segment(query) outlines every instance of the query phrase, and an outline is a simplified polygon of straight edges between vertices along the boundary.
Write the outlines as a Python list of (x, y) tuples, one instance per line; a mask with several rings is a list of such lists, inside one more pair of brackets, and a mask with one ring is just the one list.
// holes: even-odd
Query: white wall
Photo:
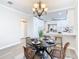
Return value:
[(78, 25), (77, 20), (78, 22), (77, 15), (77, 7), (76, 9), (77, 5), (74, 9), (69, 9), (68, 18), (67, 19), (69, 24), (73, 26), (73, 31), (76, 35), (77, 36), (73, 39), (72, 37), (73, 40), (71, 40), (72, 43), (74, 48), (75, 48), (76, 53), (79, 54), (77, 53), (78, 51), (78, 43), (77, 45), (78, 37), (77, 39), (78, 35)]
[(32, 26), (33, 33), (32, 37), (37, 37), (38, 38), (39, 37), (38, 33), (39, 31), (44, 29), (44, 21), (41, 20), (35, 17), (33, 17), (33, 28)]
[[(22, 37), (20, 27), (20, 20), (22, 17), (26, 17), (27, 19), (28, 16), (26, 14), (11, 8), (7, 7), (3, 5), (0, 5), (0, 49), (7, 47), (11, 45), (16, 44), (20, 42), (20, 38)], [(28, 20), (30, 20), (29, 18)], [(29, 24), (29, 26), (30, 26), (30, 25)], [(30, 32), (30, 31), (29, 30), (29, 32)]]
[[(54, 21), (50, 22), (52, 21), (44, 23), (46, 24), (45, 26), (46, 32), (47, 30), (47, 24), (56, 24), (59, 26), (63, 26), (70, 25), (73, 27), (73, 34), (75, 35), (65, 36), (63, 37), (63, 41), (64, 43), (69, 42), (70, 42), (70, 47), (71, 49), (75, 49), (76, 53), (77, 51), (77, 39), (78, 41), (77, 36), (77, 31), (78, 33), (77, 26), (78, 26), (77, 22), (77, 18), (75, 17), (77, 17), (77, 13), (74, 12), (76, 12), (75, 8), (70, 8), (72, 9), (68, 9), (68, 11), (67, 20)], [(60, 30), (62, 30), (61, 27)]]
[[(7, 7), (3, 5), (0, 5), (0, 49), (2, 49), (10, 46), (15, 44), (19, 43), (21, 38), (25, 38), (26, 36), (33, 37), (38, 37), (38, 31), (42, 29), (43, 29), (44, 22), (34, 17), (28, 16), (30, 15), (26, 16), (28, 15), (24, 13), (16, 10), (12, 8)], [(26, 22), (23, 22), (24, 21)]]
[[(58, 30), (60, 29), (60, 31), (62, 27), (71, 26), (72, 26), (73, 30), (72, 28), (73, 32), (73, 33), (77, 34), (75, 33), (77, 32), (75, 28), (77, 24), (74, 22), (76, 21), (75, 14), (75, 8), (70, 8), (69, 10), (68, 8), (67, 19), (65, 20), (61, 20), (57, 21), (59, 20), (55, 21), (48, 21), (45, 23), (46, 25), (45, 24), (46, 28), (45, 29), (49, 28), (46, 26), (49, 24), (57, 24)], [(59, 27), (60, 27), (60, 28), (59, 29)], [(47, 31), (47, 30), (46, 29), (46, 31)]]
[(45, 23), (45, 30), (47, 33), (48, 29), (47, 31), (48, 27), (48, 24), (57, 24), (57, 31), (63, 31), (63, 27), (64, 27), (68, 24), (67, 20), (61, 20), (57, 21), (49, 21)]

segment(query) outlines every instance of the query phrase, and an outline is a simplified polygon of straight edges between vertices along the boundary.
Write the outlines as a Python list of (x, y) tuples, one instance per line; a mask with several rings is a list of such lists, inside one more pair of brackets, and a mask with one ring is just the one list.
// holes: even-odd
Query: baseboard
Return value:
[(14, 43), (1, 47), (0, 46), (0, 50), (8, 48), (14, 46), (21, 43), (19, 42), (21, 41), (19, 41)]

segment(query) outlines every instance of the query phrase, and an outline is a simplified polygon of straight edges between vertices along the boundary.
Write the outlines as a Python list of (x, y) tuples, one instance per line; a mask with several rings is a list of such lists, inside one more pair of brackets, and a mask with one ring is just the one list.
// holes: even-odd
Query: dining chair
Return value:
[(32, 45), (32, 42), (30, 37), (26, 37), (26, 46)]
[(55, 37), (54, 42), (55, 40), (55, 45), (50, 48), (53, 48), (49, 50), (55, 49), (61, 51), (59, 52), (56, 53), (61, 54), (62, 53), (61, 49), (62, 50), (63, 47), (62, 36), (63, 35), (59, 34), (55, 36), (53, 37)]
[(31, 47), (23, 47), (24, 49), (24, 54), (26, 59), (34, 59), (34, 57), (35, 53)]
[(55, 36), (56, 47), (61, 48), (62, 50), (63, 44), (62, 39), (62, 35), (59, 35)]
[(65, 43), (65, 44), (62, 50), (59, 48), (60, 49), (56, 48), (52, 49), (50, 52), (51, 59), (65, 59), (67, 47), (69, 46), (69, 42)]
[(70, 43), (68, 42), (64, 45), (63, 52), (65, 54), (62, 55), (62, 59), (65, 59), (67, 49)]

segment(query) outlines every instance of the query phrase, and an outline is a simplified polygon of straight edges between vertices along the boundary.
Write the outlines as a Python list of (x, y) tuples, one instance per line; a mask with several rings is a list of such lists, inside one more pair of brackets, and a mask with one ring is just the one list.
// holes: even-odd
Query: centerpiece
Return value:
[(44, 34), (43, 30), (41, 30), (38, 32), (39, 36), (39, 40), (41, 43), (42, 46), (43, 44), (43, 40)]

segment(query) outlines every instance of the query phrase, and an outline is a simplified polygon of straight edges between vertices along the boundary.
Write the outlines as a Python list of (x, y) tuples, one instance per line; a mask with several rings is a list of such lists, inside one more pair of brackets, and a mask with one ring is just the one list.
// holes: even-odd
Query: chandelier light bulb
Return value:
[(42, 9), (43, 8), (46, 8), (46, 5), (45, 4), (41, 4)]
[(35, 8), (32, 8), (33, 12), (35, 12)]
[(34, 4), (34, 8), (38, 8), (39, 5), (36, 3)]
[(48, 8), (43, 9), (47, 12)]

